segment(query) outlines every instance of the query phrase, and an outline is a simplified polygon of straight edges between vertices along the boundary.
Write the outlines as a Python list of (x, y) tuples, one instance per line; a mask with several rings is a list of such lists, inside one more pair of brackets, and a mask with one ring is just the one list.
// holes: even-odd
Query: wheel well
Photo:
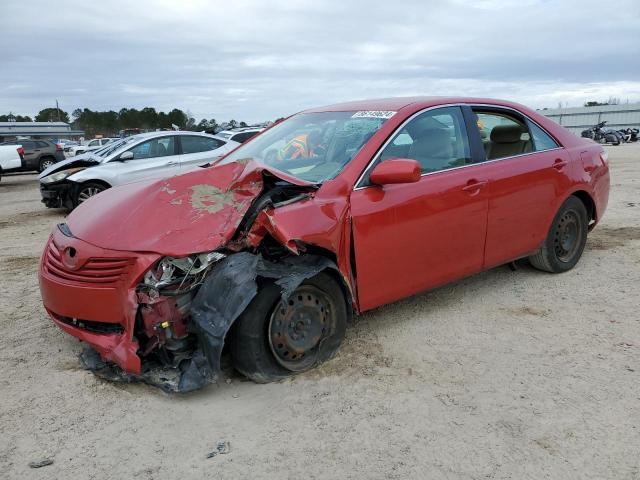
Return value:
[(590, 195), (585, 191), (575, 191), (572, 195), (578, 198), (584, 205), (587, 211), (589, 223), (596, 220), (596, 214), (595, 203)]
[[(342, 290), (347, 304), (348, 323), (352, 323), (353, 317), (353, 303), (354, 301), (352, 293), (345, 279), (338, 270), (329, 268), (323, 271), (331, 276), (338, 284)], [(313, 254), (327, 258), (333, 262), (337, 266), (338, 264), (337, 259), (337, 255), (333, 252), (324, 248), (304, 243), (298, 243), (299, 246), (304, 246), (305, 250), (305, 253)]]
[(78, 185), (78, 188), (90, 183), (99, 184), (104, 186), (107, 188), (111, 188), (111, 185), (110, 185), (106, 182), (102, 180), (86, 180), (88, 181), (84, 181)]

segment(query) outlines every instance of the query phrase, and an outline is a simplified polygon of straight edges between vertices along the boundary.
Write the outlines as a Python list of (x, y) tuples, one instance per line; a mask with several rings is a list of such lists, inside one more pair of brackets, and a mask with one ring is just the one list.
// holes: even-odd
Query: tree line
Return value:
[(42, 110), (33, 118), (26, 116), (9, 114), (0, 116), (0, 122), (14, 121), (19, 122), (48, 122), (59, 121), (70, 123), (74, 129), (84, 130), (86, 138), (91, 138), (98, 134), (106, 136), (116, 136), (120, 130), (138, 128), (142, 130), (171, 129), (175, 126), (182, 130), (186, 130), (216, 132), (224, 129), (248, 126), (246, 122), (233, 120), (218, 123), (216, 119), (209, 119), (203, 118), (199, 122), (188, 112), (175, 108), (166, 113), (151, 107), (146, 107), (140, 110), (133, 108), (123, 108), (118, 111), (94, 111), (87, 108), (74, 110), (70, 115), (62, 109), (52, 108), (46, 108)]

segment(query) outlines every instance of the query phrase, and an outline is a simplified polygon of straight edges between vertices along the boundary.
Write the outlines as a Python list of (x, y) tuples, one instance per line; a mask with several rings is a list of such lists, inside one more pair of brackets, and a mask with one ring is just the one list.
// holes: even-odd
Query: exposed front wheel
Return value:
[(86, 183), (80, 186), (76, 199), (75, 206), (79, 205), (91, 197), (96, 195), (101, 192), (107, 189), (105, 185), (97, 183), (93, 183), (89, 182), (91, 183)]
[(561, 206), (553, 221), (547, 237), (538, 252), (529, 258), (532, 265), (538, 269), (554, 273), (559, 273), (567, 271), (574, 267), (580, 259), (586, 243), (588, 227), (588, 218), (587, 211), (583, 203), (576, 196), (571, 196)]
[(259, 292), (236, 322), (230, 338), (230, 351), (234, 366), (240, 372), (252, 380), (262, 384), (284, 378), (295, 373), (308, 370), (334, 356), (345, 334), (347, 315), (347, 307), (342, 289), (329, 274), (322, 272), (314, 277), (302, 283), (290, 296), (286, 301), (282, 300), (280, 287), (273, 283), (268, 283), (262, 286)]

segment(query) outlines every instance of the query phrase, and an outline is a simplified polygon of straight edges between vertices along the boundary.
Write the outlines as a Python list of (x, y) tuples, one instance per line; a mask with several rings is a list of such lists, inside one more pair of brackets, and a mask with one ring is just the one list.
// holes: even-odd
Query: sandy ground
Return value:
[[(319, 369), (280, 383), (259, 386), (236, 376), (228, 382), (188, 396), (169, 396), (149, 386), (109, 384), (78, 368), (79, 344), (50, 324), (41, 306), (36, 274), (38, 259), (49, 231), (64, 215), (41, 206), (35, 174), (5, 177), (0, 184), (0, 322), (0, 478), (22, 479), (329, 478), (540, 479), (640, 479), (640, 144), (609, 148), (612, 173), (612, 193), (606, 217), (590, 236), (583, 258), (575, 269), (563, 275), (542, 274), (523, 262), (515, 273), (504, 266), (363, 315), (349, 332), (337, 357)], [(230, 441), (231, 453), (206, 458), (219, 441)], [(53, 465), (31, 470), (29, 461), (52, 458)]]

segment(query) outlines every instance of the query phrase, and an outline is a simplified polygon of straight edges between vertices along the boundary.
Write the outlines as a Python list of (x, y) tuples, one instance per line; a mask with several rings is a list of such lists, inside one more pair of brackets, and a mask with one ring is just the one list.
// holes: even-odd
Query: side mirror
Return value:
[(129, 151), (126, 151), (121, 154), (118, 159), (120, 161), (125, 161), (134, 159), (134, 155), (133, 152)]
[(399, 158), (395, 158), (383, 161), (376, 166), (370, 175), (370, 180), (372, 184), (379, 185), (410, 183), (419, 182), (421, 175), (421, 169), (420, 165), (416, 160)]

